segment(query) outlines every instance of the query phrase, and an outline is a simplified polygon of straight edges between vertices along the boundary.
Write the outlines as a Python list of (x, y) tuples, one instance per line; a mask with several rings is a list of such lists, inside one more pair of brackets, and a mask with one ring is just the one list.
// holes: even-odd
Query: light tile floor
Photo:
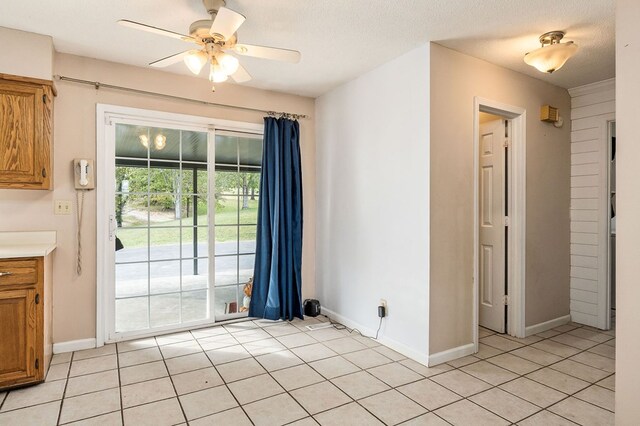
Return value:
[(480, 353), (441, 365), (428, 368), (397, 353), (371, 339), (334, 328), (310, 331), (305, 327), (320, 320), (311, 318), (293, 323), (249, 321), (111, 345), (102, 348), (54, 356), (46, 383), (0, 394), (0, 425), (45, 425), (68, 424), (97, 425), (214, 425), (380, 425), (485, 425), (605, 425), (614, 423), (615, 333), (569, 324), (521, 340), (480, 328)]

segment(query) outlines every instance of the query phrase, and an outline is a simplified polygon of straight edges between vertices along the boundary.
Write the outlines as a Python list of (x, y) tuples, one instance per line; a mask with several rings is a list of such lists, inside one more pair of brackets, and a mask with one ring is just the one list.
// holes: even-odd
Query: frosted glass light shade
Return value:
[(145, 134), (141, 134), (139, 137), (141, 143), (144, 147), (148, 149), (149, 147), (149, 139), (147, 135)]
[(552, 73), (562, 67), (570, 57), (574, 55), (579, 47), (572, 42), (568, 42), (564, 43), (557, 43), (542, 47), (524, 55), (524, 62), (536, 68), (541, 72)]
[(227, 74), (222, 67), (222, 66), (216, 63), (217, 64), (211, 64), (210, 69), (210, 71), (209, 80), (214, 83), (220, 83), (225, 81), (229, 78)]
[(227, 74), (228, 75), (232, 75), (237, 71), (239, 67), (239, 63), (238, 59), (231, 55), (223, 52), (222, 52), (215, 56), (217, 60)]
[(184, 58), (185, 63), (189, 69), (193, 74), (198, 75), (201, 71), (203, 67), (207, 62), (208, 58), (205, 52), (197, 50), (191, 50)]

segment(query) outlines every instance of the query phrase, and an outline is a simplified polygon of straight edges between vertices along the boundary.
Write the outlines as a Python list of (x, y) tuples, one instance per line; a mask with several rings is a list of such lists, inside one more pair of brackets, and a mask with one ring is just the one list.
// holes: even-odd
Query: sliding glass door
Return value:
[(210, 318), (208, 255), (208, 133), (204, 132), (127, 124), (116, 124), (115, 157), (115, 219), (116, 223), (115, 270), (115, 332), (119, 333), (175, 326), (204, 321)]
[(245, 285), (252, 279), (255, 257), (257, 216), (262, 153), (261, 136), (228, 132), (217, 132), (215, 139), (215, 292), (216, 305), (215, 310), (216, 319), (229, 318), (247, 311), (248, 301), (244, 293)]
[(110, 341), (184, 329), (220, 320), (245, 316), (248, 302), (243, 290), (253, 274), (262, 146), (260, 134), (188, 126), (167, 122), (119, 118), (112, 121), (106, 145), (112, 149), (107, 185), (113, 188), (105, 205), (108, 210), (110, 249), (104, 258), (107, 279), (106, 322), (105, 340)]

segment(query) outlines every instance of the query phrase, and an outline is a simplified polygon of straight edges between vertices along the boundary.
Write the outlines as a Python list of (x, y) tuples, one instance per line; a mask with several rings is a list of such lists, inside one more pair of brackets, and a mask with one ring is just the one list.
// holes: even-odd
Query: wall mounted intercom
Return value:
[(74, 174), (74, 178), (75, 188), (78, 190), (88, 190), (95, 189), (95, 172), (94, 161), (89, 159), (73, 159)]

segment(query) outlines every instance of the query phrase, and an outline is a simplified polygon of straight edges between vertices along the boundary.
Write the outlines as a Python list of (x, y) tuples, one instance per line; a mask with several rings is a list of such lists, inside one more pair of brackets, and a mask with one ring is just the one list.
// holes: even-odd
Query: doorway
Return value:
[(98, 105), (98, 179), (102, 184), (98, 186), (98, 310), (97, 324), (98, 344), (179, 331), (244, 316), (242, 287), (253, 275), (262, 151), (262, 125), (257, 125), (104, 105)]
[(606, 325), (606, 329), (615, 328), (616, 300), (616, 125), (615, 121), (608, 121), (608, 195), (607, 199), (608, 203), (608, 243), (608, 299), (609, 303), (604, 306), (608, 306), (608, 313)]
[(526, 139), (525, 134), (526, 113), (524, 109), (480, 98), (475, 98), (474, 121), (474, 317), (474, 344), (478, 350), (478, 325), (482, 326), (500, 333), (506, 333), (518, 337), (525, 337), (524, 305), (525, 271), (525, 253)]

